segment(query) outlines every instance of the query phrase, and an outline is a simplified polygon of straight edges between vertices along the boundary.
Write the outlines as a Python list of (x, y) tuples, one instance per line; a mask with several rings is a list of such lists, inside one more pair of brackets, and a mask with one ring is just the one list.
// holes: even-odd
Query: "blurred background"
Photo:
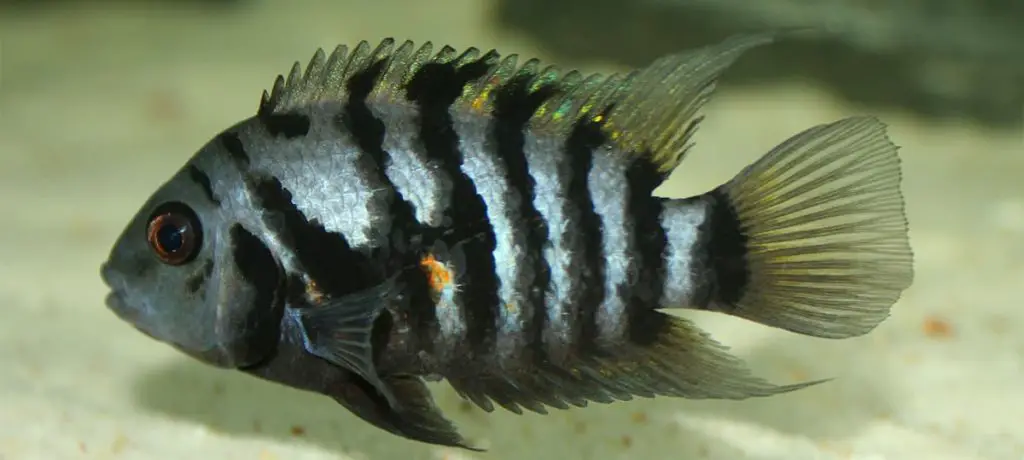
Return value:
[[(1020, 280), (1024, 280), (1024, 81), (1024, 3), (1012, 0), (759, 0), (121, 0), (0, 0), (0, 344), (0, 460), (81, 458), (342, 459), (524, 458), (763, 459), (1024, 459), (1024, 346)], [(659, 193), (676, 196), (699, 193), (725, 180), (783, 139), (809, 126), (856, 114), (875, 114), (890, 125), (892, 139), (901, 146), (917, 278), (883, 326), (866, 337), (843, 341), (813, 340), (714, 315), (691, 315), (767, 378), (783, 382), (834, 377), (828, 384), (784, 396), (739, 402), (656, 400), (600, 406), (548, 415), (484, 414), (461, 403), (444, 385), (435, 386), (438, 401), (472, 439), (490, 448), (488, 455), (459, 452), (406, 442), (367, 426), (328, 399), (203, 366), (137, 333), (106, 310), (97, 270), (115, 236), (148, 195), (216, 132), (254, 113), (260, 94), (296, 61), (306, 64), (316, 48), (388, 37), (514, 52), (586, 70), (622, 70), (643, 65), (662, 54), (711, 43), (734, 33), (795, 26), (813, 27), (818, 33), (754, 51), (727, 73), (686, 164)]]

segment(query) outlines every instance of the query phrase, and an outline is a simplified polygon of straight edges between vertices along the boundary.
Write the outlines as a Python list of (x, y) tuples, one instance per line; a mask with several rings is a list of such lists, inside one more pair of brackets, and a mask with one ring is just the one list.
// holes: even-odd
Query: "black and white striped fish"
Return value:
[(813, 127), (790, 138), (726, 183), (702, 195), (679, 199), (651, 194), (683, 160), (719, 76), (745, 51), (775, 40), (772, 35), (750, 35), (663, 58), (629, 74), (589, 75), (488, 52), (387, 41), (316, 53), (303, 72), (298, 64), (263, 97), (257, 114), (219, 133), (149, 198), (118, 240), (101, 274), (111, 291), (107, 306), (138, 329), (202, 361), (332, 397), (364, 420), (401, 436), (433, 444), (469, 446), (435, 405), (424, 380), (442, 378), (484, 410), (534, 411), (657, 396), (738, 399), (782, 393), (816, 383), (777, 386), (752, 375), (742, 362), (691, 323), (661, 310), (673, 308), (713, 310), (810, 336), (840, 338), (866, 334), (882, 321), (913, 277), (897, 152), (883, 124), (871, 117), (855, 117)]

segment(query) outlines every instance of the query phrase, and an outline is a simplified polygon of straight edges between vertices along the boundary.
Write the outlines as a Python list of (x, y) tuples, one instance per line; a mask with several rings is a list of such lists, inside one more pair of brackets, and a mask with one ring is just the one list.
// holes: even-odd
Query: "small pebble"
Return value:
[(923, 324), (923, 329), (926, 336), (933, 338), (950, 338), (953, 334), (953, 330), (951, 325), (947, 321), (934, 317), (926, 318)]

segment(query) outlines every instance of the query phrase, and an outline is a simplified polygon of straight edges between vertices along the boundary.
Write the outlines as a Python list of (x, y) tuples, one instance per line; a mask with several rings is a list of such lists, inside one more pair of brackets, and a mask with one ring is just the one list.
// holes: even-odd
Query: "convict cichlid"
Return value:
[(473, 448), (435, 405), (424, 381), (443, 378), (467, 399), (486, 410), (534, 411), (657, 396), (736, 399), (788, 392), (817, 382), (777, 385), (752, 375), (741, 361), (690, 322), (662, 310), (676, 308), (711, 310), (810, 336), (838, 339), (865, 334), (882, 322), (913, 277), (897, 149), (878, 120), (861, 115), (816, 126), (793, 136), (717, 188), (687, 199), (656, 197), (653, 192), (683, 160), (719, 76), (745, 51), (775, 40), (770, 34), (733, 37), (713, 45), (661, 58), (646, 67), (626, 74), (589, 75), (470, 48), (465, 52), (392, 40), (316, 53), (303, 72), (298, 63), (263, 96), (257, 114), (223, 131), (203, 147), (144, 203), (117, 241), (101, 272), (111, 290), (106, 305), (137, 329), (204, 362), (328, 396), (376, 427), (425, 443)]

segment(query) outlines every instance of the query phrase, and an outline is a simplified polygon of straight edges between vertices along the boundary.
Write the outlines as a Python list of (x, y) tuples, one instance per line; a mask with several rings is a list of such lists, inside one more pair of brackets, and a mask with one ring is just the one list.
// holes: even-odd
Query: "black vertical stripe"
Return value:
[[(384, 150), (383, 145), (387, 128), (384, 122), (373, 114), (367, 104), (367, 98), (376, 86), (388, 63), (388, 59), (381, 59), (355, 74), (348, 81), (346, 90), (348, 97), (342, 110), (335, 119), (338, 129), (343, 131), (353, 138), (360, 150), (360, 156), (357, 162), (359, 168), (375, 176), (379, 180), (390, 195), (390, 205), (389, 209), (393, 222), (392, 234), (398, 233), (406, 235), (415, 234), (418, 230), (412, 205), (399, 196), (397, 188), (386, 175), (386, 171), (391, 162), (391, 153)], [(399, 253), (392, 260), (404, 265)], [(380, 248), (388, 253), (391, 248)], [(388, 266), (390, 270), (399, 266)]]
[[(239, 224), (233, 224), (229, 234), (232, 247), (232, 260), (246, 282), (250, 285), (255, 292), (253, 310), (267, 311), (271, 309), (276, 301), (276, 291), (280, 283), (282, 274), (274, 257), (270, 251), (262, 241)], [(207, 271), (212, 272), (212, 264)]]
[(521, 193), (520, 215), (526, 231), (526, 259), (535, 277), (526, 295), (529, 303), (533, 306), (533, 315), (524, 331), (526, 342), (533, 348), (536, 357), (541, 357), (538, 351), (543, 349), (543, 332), (546, 320), (545, 296), (551, 281), (551, 269), (543, 255), (543, 248), (549, 238), (548, 225), (534, 204), (536, 182), (530, 173), (524, 145), (526, 125), (538, 108), (548, 99), (555, 95), (556, 89), (553, 85), (544, 85), (531, 92), (529, 88), (533, 75), (518, 75), (502, 86), (495, 97), (493, 119), (491, 127), (497, 157), (504, 161), (511, 186)]
[[(239, 135), (231, 131), (224, 131), (217, 138), (232, 161), (242, 173), (244, 183), (254, 197), (258, 208), (262, 210), (264, 222), (271, 231), (277, 233), (293, 252), (310, 277), (325, 294), (342, 295), (372, 286), (375, 280), (381, 278), (379, 265), (372, 264), (371, 254), (357, 251), (350, 247), (344, 235), (326, 230), (318, 221), (308, 219), (292, 200), (292, 193), (286, 189), (279, 179), (269, 174), (255, 173), (249, 170), (251, 160)], [(268, 112), (266, 107), (261, 107), (259, 119), (274, 136), (280, 134), (289, 138), (304, 134), (298, 131), (308, 130), (309, 116), (294, 114), (278, 116)], [(295, 291), (289, 294), (300, 295), (304, 293), (305, 287), (300, 283), (290, 283)]]
[(245, 331), (244, 340), (231, 344), (232, 353), (239, 366), (246, 367), (255, 365), (271, 356), (277, 346), (280, 336), (280, 326), (283, 313), (283, 304), (278, 294), (283, 282), (283, 274), (278, 263), (269, 249), (259, 238), (247, 230), (240, 223), (231, 225), (229, 233), (232, 261), (244, 281), (248, 286), (244, 292), (252, 296), (247, 299), (250, 303), (241, 308), (236, 303), (235, 308), (228, 309), (219, 320), (228, 322), (220, 326), (228, 326)]
[(728, 195), (719, 188), (712, 191), (705, 195), (711, 206), (707, 219), (706, 231), (708, 239), (704, 248), (711, 273), (708, 297), (705, 308), (723, 309), (727, 311), (735, 306), (744, 296), (749, 286), (750, 276), (748, 239), (739, 216)]
[(382, 170), (380, 175), (383, 181), (388, 180), (383, 171), (387, 154), (382, 147), (386, 128), (381, 120), (375, 117), (368, 107), (366, 101), (370, 93), (376, 85), (388, 62), (385, 58), (368, 66), (363, 70), (351, 76), (348, 81), (346, 86), (348, 98), (341, 112), (336, 119), (340, 128), (353, 137), (364, 156), (368, 157), (375, 166)]
[(205, 294), (205, 288), (209, 279), (211, 278), (214, 267), (213, 259), (206, 259), (200, 269), (192, 273), (186, 281), (186, 289), (192, 294), (200, 298)]
[(232, 161), (236, 163), (243, 171), (249, 167), (250, 159), (237, 133), (230, 131), (225, 131), (220, 134), (217, 139), (228, 153)]
[(198, 185), (199, 185), (207, 199), (212, 203), (219, 206), (221, 201), (216, 196), (213, 190), (211, 180), (209, 176), (204, 171), (194, 164), (190, 164), (188, 167), (188, 174), (190, 179)]
[[(392, 246), (383, 248), (375, 258), (384, 262), (388, 276), (407, 267), (414, 267), (403, 274), (404, 287), (413, 307), (408, 312), (408, 321), (419, 331), (428, 331), (434, 318), (427, 273), (419, 269), (417, 263), (423, 248), (408, 243), (412, 236), (422, 236), (424, 229), (416, 219), (412, 205), (401, 196), (386, 174), (387, 167), (391, 164), (391, 153), (384, 150), (383, 145), (388, 127), (369, 108), (367, 100), (390, 61), (386, 58), (377, 61), (351, 77), (346, 86), (348, 98), (341, 112), (336, 118), (338, 129), (343, 130), (354, 139), (361, 152), (360, 167), (373, 171), (392, 196), (389, 209), (392, 219), (391, 237), (394, 241)], [(419, 340), (418, 348), (430, 353), (433, 349), (433, 340)], [(424, 334), (415, 334), (420, 338)]]
[(452, 224), (445, 236), (449, 247), (459, 243), (463, 244), (466, 266), (463, 271), (462, 288), (458, 291), (456, 302), (462, 306), (467, 319), (467, 352), (486, 354), (492, 344), (498, 305), (498, 282), (493, 255), (495, 240), (493, 229), (487, 218), (485, 201), (478, 193), (474, 182), (460, 169), (464, 157), (459, 149), (459, 139), (449, 109), (458, 98), (467, 84), (486, 75), (497, 60), (497, 53), (489, 52), (476, 61), (459, 66), (452, 63), (427, 63), (417, 71), (406, 87), (406, 97), (418, 105), (419, 139), (428, 157), (439, 162), (444, 171), (452, 181), (452, 205), (446, 214)]
[(275, 113), (266, 113), (258, 115), (257, 118), (271, 136), (276, 137), (282, 136), (286, 139), (290, 139), (307, 135), (311, 127), (311, 120), (308, 115), (296, 112), (279, 114)]
[(658, 308), (665, 286), (665, 253), (667, 245), (667, 236), (660, 220), (664, 205), (663, 200), (652, 196), (654, 190), (663, 180), (663, 174), (658, 171), (657, 165), (652, 162), (649, 155), (638, 155), (627, 171), (626, 176), (629, 193), (626, 215), (633, 222), (638, 264), (637, 277), (627, 309), (627, 315), (630, 339), (633, 343), (645, 344), (655, 342), (668, 322), (666, 316), (651, 314), (654, 309)]
[[(273, 231), (278, 232), (311, 277), (326, 294), (342, 295), (368, 288), (381, 278), (378, 265), (373, 264), (369, 256), (350, 247), (343, 235), (328, 231), (317, 221), (311, 221), (297, 208), (292, 199), (292, 195), (277, 178), (266, 176), (253, 178), (255, 196), (259, 206), (264, 210), (264, 220)], [(299, 290), (305, 286), (294, 286)]]
[(575, 206), (579, 213), (580, 236), (583, 241), (583, 262), (580, 268), (581, 284), (583, 292), (580, 298), (578, 307), (579, 335), (576, 345), (581, 354), (588, 355), (594, 353), (593, 345), (598, 333), (596, 321), (596, 311), (604, 300), (605, 260), (603, 246), (603, 223), (596, 211), (589, 185), (588, 175), (593, 165), (593, 157), (597, 148), (607, 142), (607, 137), (600, 124), (592, 121), (588, 118), (582, 118), (575, 123), (566, 141), (565, 148), (570, 161), (572, 174), (568, 187), (568, 197), (570, 204)]

